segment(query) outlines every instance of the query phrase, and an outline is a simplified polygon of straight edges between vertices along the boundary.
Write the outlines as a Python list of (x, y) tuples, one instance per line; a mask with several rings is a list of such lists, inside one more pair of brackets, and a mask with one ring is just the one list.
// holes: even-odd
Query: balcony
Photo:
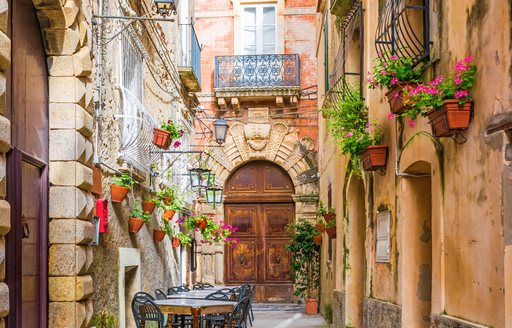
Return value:
[(258, 98), (258, 99), (275, 97), (277, 105), (282, 105), (284, 98), (289, 98), (291, 104), (297, 103), (297, 93), (300, 88), (300, 58), (298, 54), (267, 54), (263, 55), (249, 55), (219, 56), (215, 57), (215, 70), (214, 74), (215, 82), (214, 91), (221, 109), (226, 109), (226, 99), (230, 99), (232, 107), (236, 110), (239, 106), (240, 98), (247, 99)]
[(179, 24), (181, 39), (181, 52), (180, 65), (178, 66), (178, 70), (181, 79), (187, 90), (191, 92), (197, 92), (201, 90), (201, 47), (197, 38), (194, 28), (192, 24)]

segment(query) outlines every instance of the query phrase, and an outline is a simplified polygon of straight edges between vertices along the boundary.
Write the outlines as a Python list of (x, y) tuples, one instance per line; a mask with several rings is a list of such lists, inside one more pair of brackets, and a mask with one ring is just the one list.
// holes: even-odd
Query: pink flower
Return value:
[(381, 70), (380, 74), (382, 75), (386, 75), (387, 73), (387, 71), (385, 70)]
[(430, 86), (438, 86), (444, 79), (444, 77), (442, 76), (438, 76), (428, 84), (432, 85)]
[(473, 61), (473, 57), (469, 56), (465, 58), (464, 57), (464, 62), (467, 63), (469, 63)]
[(366, 127), (371, 127), (371, 123), (369, 122), (367, 122), (366, 125)]
[(398, 82), (398, 78), (394, 77), (395, 78), (392, 78), (390, 82), (392, 86), (397, 84)]
[(454, 93), (454, 97), (457, 99), (464, 98), (469, 96), (469, 92), (466, 90), (459, 90), (461, 91), (457, 91)]
[(398, 60), (399, 56), (398, 58), (398, 55), (395, 55), (390, 58), (390, 59), (394, 61)]
[(184, 135), (184, 131), (182, 128), (180, 131), (180, 135), (183, 136)]
[(460, 85), (463, 81), (463, 79), (459, 77), (455, 77), (454, 80), (455, 85)]
[(181, 143), (182, 142), (176, 141), (174, 144), (174, 148), (176, 148), (180, 147)]
[(394, 116), (393, 112), (390, 111), (387, 116), (388, 119), (393, 119), (394, 117)]
[(382, 52), (378, 51), (377, 52), (377, 56), (380, 57), (382, 56)]
[(408, 125), (412, 128), (414, 128), (416, 125), (416, 121), (413, 119), (409, 118), (408, 121)]
[(353, 132), (351, 131), (352, 132), (348, 132), (346, 135), (346, 137), (352, 137), (353, 136)]

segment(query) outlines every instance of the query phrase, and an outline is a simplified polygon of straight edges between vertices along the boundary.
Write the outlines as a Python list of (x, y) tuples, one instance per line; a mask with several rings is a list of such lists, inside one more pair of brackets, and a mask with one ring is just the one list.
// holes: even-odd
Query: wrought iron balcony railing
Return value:
[(249, 55), (219, 56), (215, 57), (215, 89), (248, 88), (275, 89), (300, 87), (300, 58), (298, 54), (266, 54), (264, 55)]

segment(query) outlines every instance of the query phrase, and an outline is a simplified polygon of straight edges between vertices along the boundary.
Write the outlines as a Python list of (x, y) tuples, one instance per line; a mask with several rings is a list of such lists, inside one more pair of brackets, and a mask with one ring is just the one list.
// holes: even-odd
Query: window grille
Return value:
[(361, 1), (356, 1), (345, 17), (341, 20), (340, 25), (341, 38), (331, 70), (329, 77), (329, 85), (330, 87), (329, 94), (331, 102), (335, 104), (343, 97), (349, 95), (349, 90), (355, 88), (359, 91), (359, 96), (362, 100), (362, 94), (363, 76), (361, 72), (363, 65), (363, 45), (364, 27), (362, 18), (363, 10)]
[(387, 0), (384, 4), (381, 11), (375, 39), (376, 50), (384, 56), (388, 57), (396, 54), (402, 57), (412, 58), (414, 66), (430, 58), (430, 43), (429, 0)]
[(382, 263), (389, 263), (390, 259), (390, 211), (384, 211), (377, 214), (377, 221), (376, 252), (376, 261)]

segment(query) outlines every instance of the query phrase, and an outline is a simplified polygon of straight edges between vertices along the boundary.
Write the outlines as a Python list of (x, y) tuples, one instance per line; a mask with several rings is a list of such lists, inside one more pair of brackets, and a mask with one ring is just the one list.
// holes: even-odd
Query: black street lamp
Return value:
[(171, 14), (171, 13), (175, 15), (177, 14), (178, 0), (154, 0), (155, 3), (157, 7), (157, 11), (160, 16), (165, 17)]
[(226, 140), (227, 131), (229, 127), (227, 123), (224, 118), (225, 117), (220, 117), (213, 123), (216, 140), (216, 141), (219, 145), (223, 144)]

